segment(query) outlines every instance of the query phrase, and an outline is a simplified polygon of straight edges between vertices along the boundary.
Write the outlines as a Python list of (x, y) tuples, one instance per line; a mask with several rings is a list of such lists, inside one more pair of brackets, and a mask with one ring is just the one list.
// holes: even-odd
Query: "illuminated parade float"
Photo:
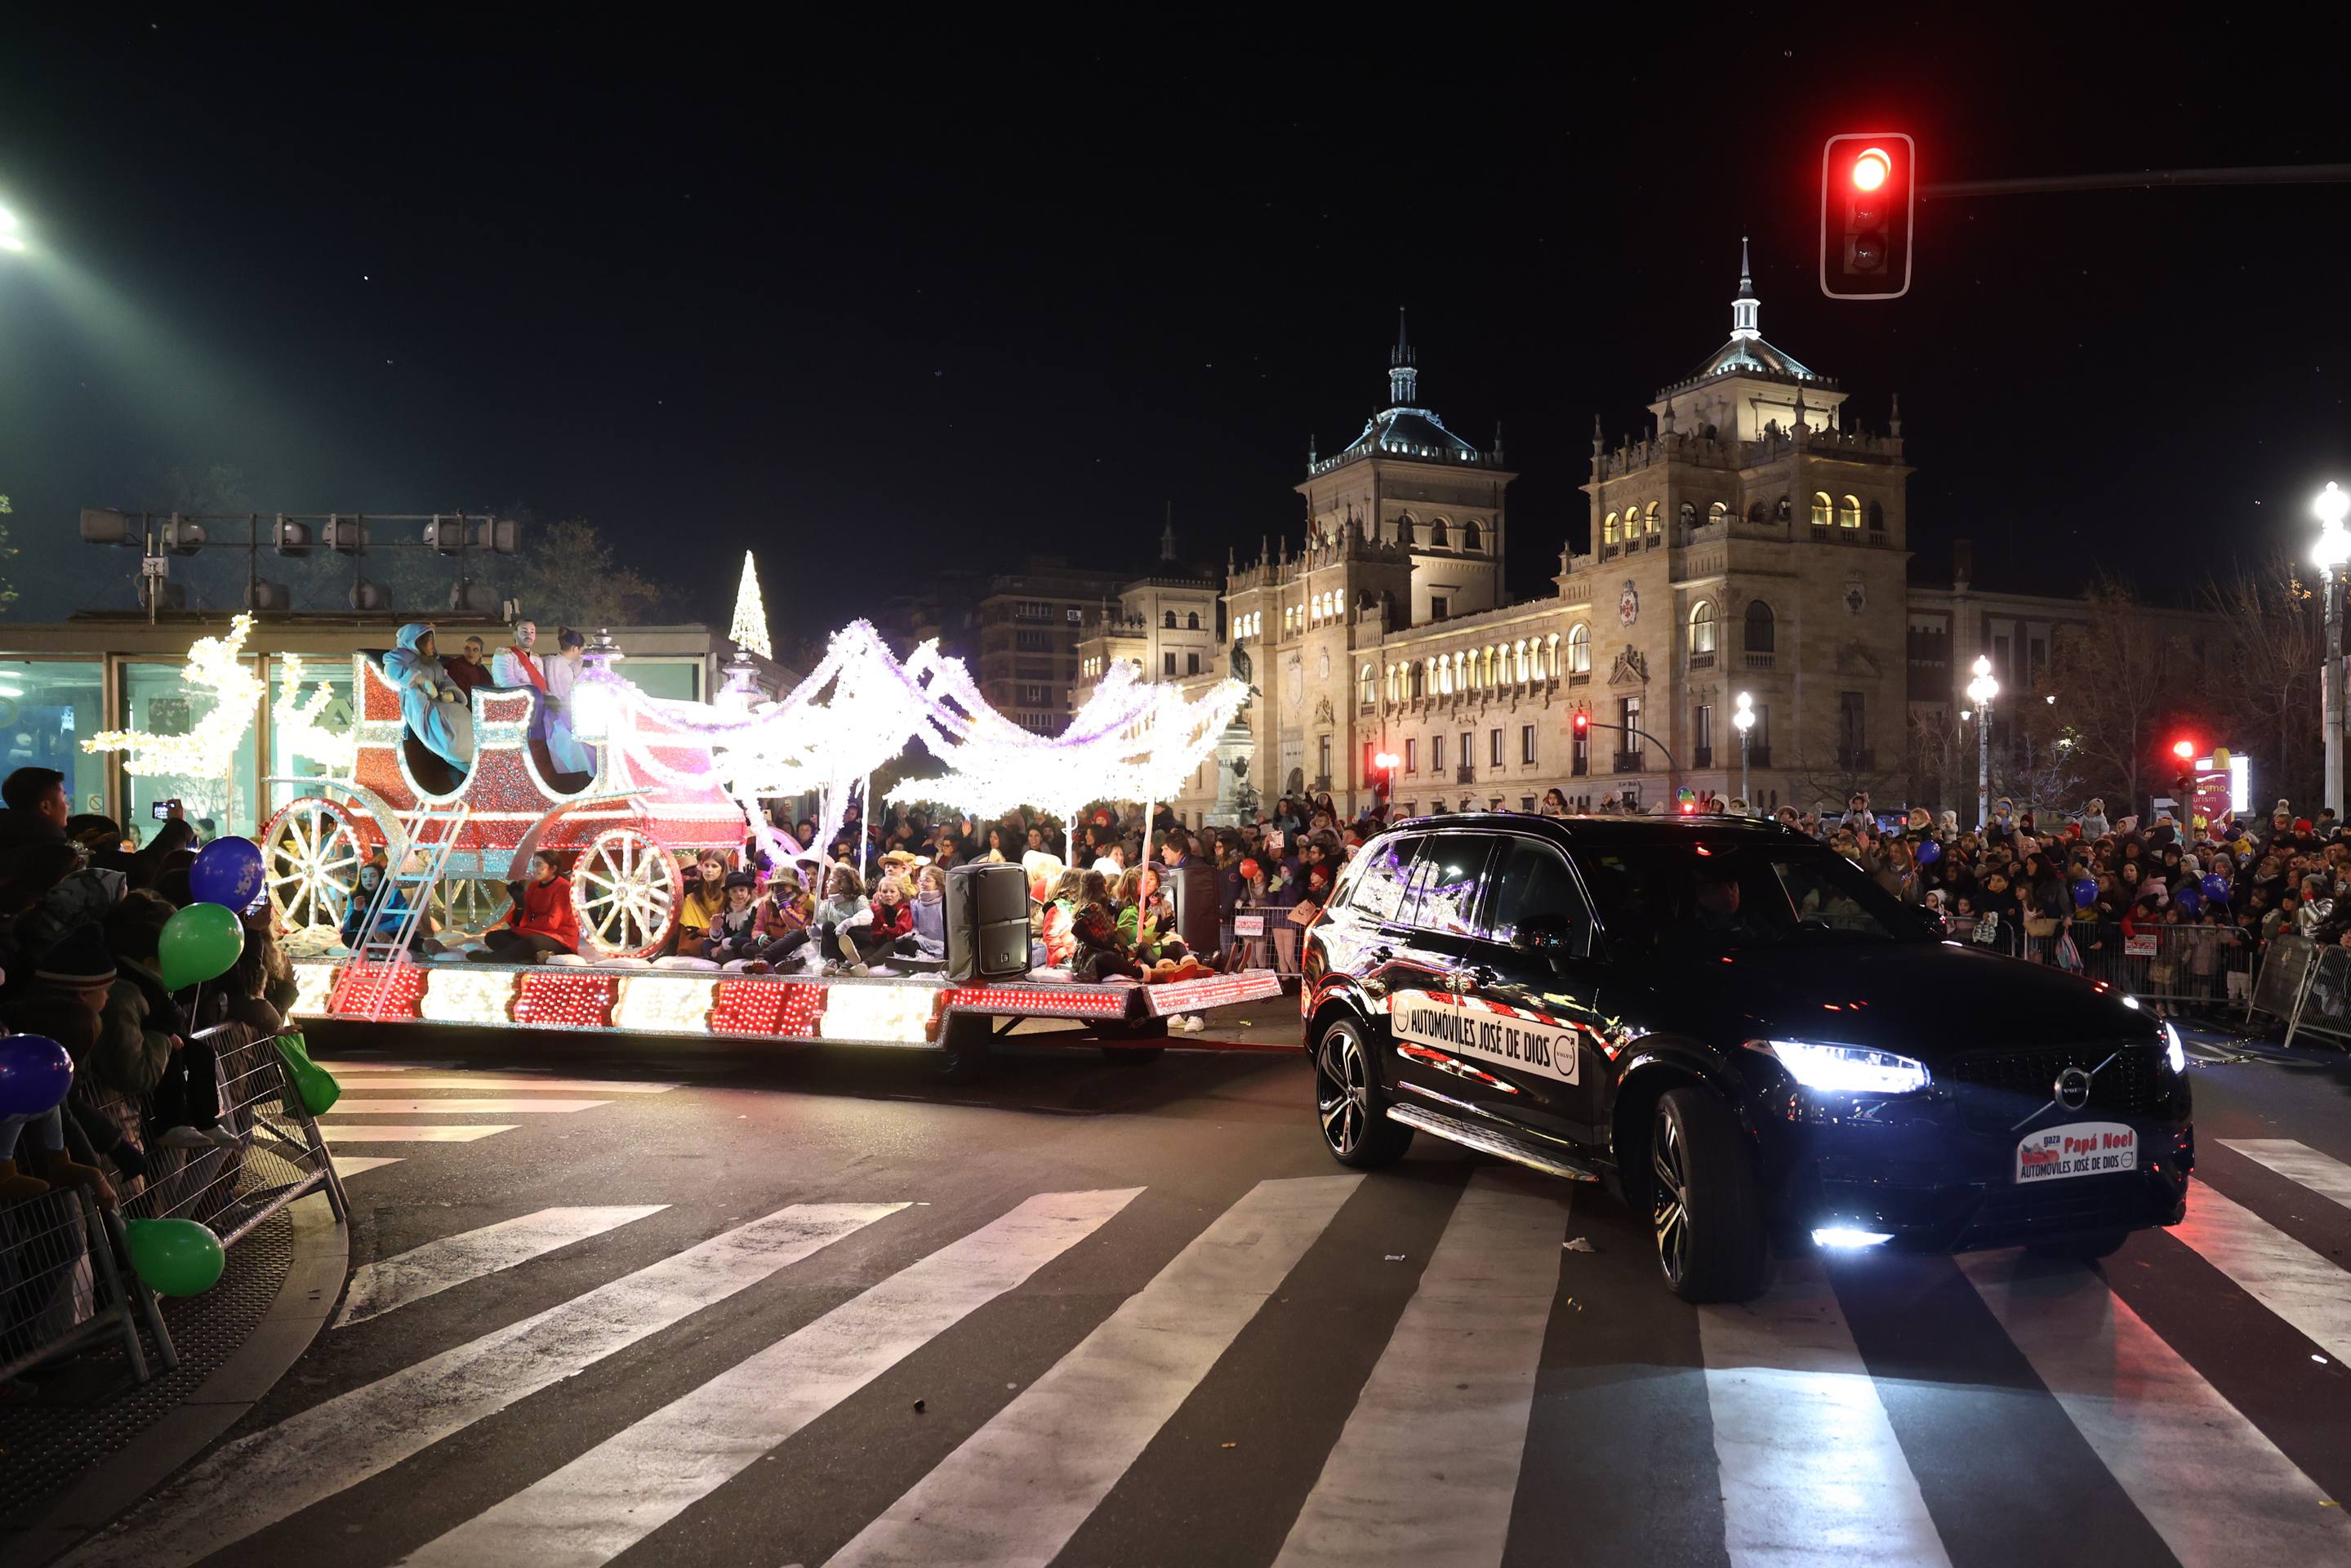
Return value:
[[(1123, 664), (1109, 671), (1060, 737), (1036, 736), (991, 709), (960, 662), (925, 643), (904, 662), (862, 621), (837, 633), (815, 671), (775, 700), (760, 697), (743, 662), (712, 704), (649, 696), (620, 676), (621, 649), (601, 635), (585, 652), (570, 703), (571, 726), (594, 759), (591, 772), (559, 773), (546, 746), (545, 695), (535, 688), (482, 689), (471, 695), (472, 764), (461, 768), (429, 748), (408, 720), (381, 653), (353, 655), (354, 727), (345, 737), (325, 732), (297, 689), (272, 706), (273, 724), (328, 773), (277, 781), (310, 790), (278, 811), (261, 831), (269, 903), (298, 956), (296, 1016), (378, 1021), (957, 1048), (1026, 1018), (1075, 1022), (1048, 1039), (1149, 1044), (1172, 1017), (1280, 994), (1273, 973), (1250, 971), (1163, 984), (1088, 983), (1013, 968), (948, 963), (951, 975), (751, 974), (689, 957), (656, 957), (674, 935), (683, 894), (678, 856), (754, 846), (778, 865), (806, 851), (770, 823), (763, 800), (812, 797), (818, 803), (816, 845), (829, 844), (877, 772), (919, 745), (944, 771), (903, 784), (892, 796), (990, 817), (1026, 804), (1071, 820), (1090, 801), (1165, 800), (1209, 752), (1248, 693), (1226, 680), (1193, 700)], [(537, 852), (568, 861), (580, 951), (528, 966), (419, 959), (426, 910), (458, 929), (493, 920)], [(140, 767), (141, 735), (100, 737)], [(372, 862), (385, 868), (371, 895), (362, 892), (361, 870)], [(334, 938), (353, 930), (364, 936), (348, 952)]]

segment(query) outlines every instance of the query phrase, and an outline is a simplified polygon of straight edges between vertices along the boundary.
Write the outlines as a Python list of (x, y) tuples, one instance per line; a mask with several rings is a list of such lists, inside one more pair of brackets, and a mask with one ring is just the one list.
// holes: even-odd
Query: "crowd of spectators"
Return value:
[(219, 1065), (223, 1055), (277, 1035), (293, 995), (292, 972), (271, 933), (267, 907), (246, 916), (244, 954), (227, 976), (175, 992), (164, 986), (157, 956), (163, 926), (190, 898), (194, 835), (175, 804), (149, 843), (137, 848), (114, 820), (72, 810), (59, 771), (27, 766), (0, 782), (0, 1019), (9, 1032), (44, 1035), (63, 1043), (75, 1064), (71, 1091), (57, 1113), (0, 1127), (0, 1200), (35, 1197), (58, 1186), (81, 1186), (109, 1206), (141, 1190), (157, 1151), (239, 1147), (242, 1134), (224, 1122)]

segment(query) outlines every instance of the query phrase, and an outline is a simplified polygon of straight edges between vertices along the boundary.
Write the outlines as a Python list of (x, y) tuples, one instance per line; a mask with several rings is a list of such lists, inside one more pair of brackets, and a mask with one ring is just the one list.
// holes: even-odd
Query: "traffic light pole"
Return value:
[(1919, 184), (1916, 191), (1919, 200), (1944, 199), (2018, 193), (2050, 193), (2113, 190), (2218, 186), (2351, 183), (2351, 163), (2147, 171), (2126, 173), (2068, 175)]
[(1587, 727), (1593, 729), (1605, 728), (1636, 737), (1655, 746), (1667, 761), (1668, 775), (1668, 800), (1678, 792), (1679, 768), (1671, 752), (1666, 745), (1637, 727), (1607, 724), (1595, 718), (1586, 718)]
[(2338, 824), (2344, 821), (2345, 789), (2342, 764), (2342, 745), (2345, 723), (2343, 606), (2340, 601), (2346, 581), (2342, 567), (2329, 568), (2325, 587), (2324, 620), (2325, 631), (2326, 662), (2322, 671), (2322, 692), (2325, 780), (2324, 800)]

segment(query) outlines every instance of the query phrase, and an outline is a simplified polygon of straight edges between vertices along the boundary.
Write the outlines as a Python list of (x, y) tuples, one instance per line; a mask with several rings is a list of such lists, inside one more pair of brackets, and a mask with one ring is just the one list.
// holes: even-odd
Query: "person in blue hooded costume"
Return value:
[(426, 747), (461, 770), (469, 770), (475, 750), (472, 710), (465, 694), (448, 674), (438, 659), (434, 627), (424, 622), (402, 626), (397, 636), (398, 646), (384, 655), (383, 671), (401, 696), (402, 721)]

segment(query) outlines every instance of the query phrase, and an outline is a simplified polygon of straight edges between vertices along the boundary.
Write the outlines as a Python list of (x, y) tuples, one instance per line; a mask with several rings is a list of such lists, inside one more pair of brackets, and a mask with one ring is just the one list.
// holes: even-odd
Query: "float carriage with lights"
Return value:
[[(1048, 803), (1068, 819), (1090, 799), (1148, 799), (1197, 766), (1247, 695), (1229, 681), (1192, 700), (1117, 665), (1060, 737), (1034, 737), (988, 708), (960, 664), (926, 644), (904, 664), (861, 622), (837, 635), (819, 668), (777, 702), (758, 703), (741, 669), (715, 705), (672, 701), (641, 694), (611, 668), (620, 651), (600, 637), (575, 687), (575, 722), (597, 758), (592, 778), (574, 793), (559, 789), (543, 746), (528, 737), (538, 693), (491, 689), (475, 693), (475, 763), (461, 777), (422, 746), (402, 721), (398, 695), (369, 653), (355, 655), (356, 720), (347, 774), (293, 781), (325, 792), (295, 800), (266, 825), (262, 842), (273, 908), (288, 928), (341, 928), (358, 893), (358, 869), (377, 848), (444, 925), (461, 929), (495, 920), (508, 903), (504, 884), (540, 849), (576, 857), (570, 881), (583, 942), (579, 962), (541, 966), (430, 963), (342, 956), (298, 959), (298, 1016), (909, 1045), (971, 1044), (1019, 1019), (1052, 1019), (1079, 1026), (1054, 1040), (1148, 1043), (1175, 1015), (1279, 995), (1279, 978), (1262, 970), (1158, 987), (1103, 986), (1014, 977), (966, 984), (908, 977), (756, 976), (653, 958), (675, 926), (681, 890), (677, 856), (705, 849), (739, 850), (749, 837), (778, 860), (797, 851), (759, 810), (760, 799), (812, 792), (821, 801), (820, 843), (831, 841), (859, 783), (918, 739), (949, 771), (897, 792), (992, 817), (1019, 804)], [(983, 1053), (958, 1048), (950, 1063)]]

